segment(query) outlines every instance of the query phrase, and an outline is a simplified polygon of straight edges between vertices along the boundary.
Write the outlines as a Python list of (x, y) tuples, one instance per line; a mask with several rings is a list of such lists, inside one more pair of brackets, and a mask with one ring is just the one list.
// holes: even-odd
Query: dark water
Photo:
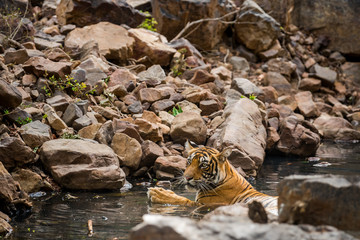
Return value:
[[(41, 197), (33, 199), (33, 212), (30, 217), (21, 221), (13, 221), (14, 232), (9, 239), (94, 239), (128, 239), (129, 230), (142, 221), (142, 214), (151, 213), (196, 217), (190, 208), (170, 206), (149, 206), (146, 195), (147, 186), (143, 183), (133, 183), (134, 187), (130, 190), (116, 193), (103, 193), (65, 192), (59, 195)], [(266, 159), (257, 179), (249, 180), (258, 190), (271, 195), (276, 195), (276, 189), (277, 183), (286, 176), (294, 174), (303, 174), (307, 175), (322, 174), (351, 175), (360, 175), (360, 143), (354, 144), (336, 144), (326, 143), (321, 146), (317, 155), (320, 161), (310, 162), (303, 158), (270, 157)], [(192, 199), (196, 198), (194, 190), (182, 189), (175, 192)], [(93, 224), (94, 234), (91, 238), (87, 236), (88, 231), (87, 224), (88, 220), (92, 220)], [(325, 168), (324, 162), (331, 164)], [(321, 163), (319, 167), (313, 165)]]

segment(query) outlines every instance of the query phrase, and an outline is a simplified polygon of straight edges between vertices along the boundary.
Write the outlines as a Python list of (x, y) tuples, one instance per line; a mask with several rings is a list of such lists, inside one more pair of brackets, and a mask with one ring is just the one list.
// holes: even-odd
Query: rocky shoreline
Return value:
[[(7, 10), (0, 15), (0, 179), (3, 187), (0, 191), (0, 233), (4, 235), (10, 232), (9, 217), (29, 213), (32, 205), (27, 194), (39, 191), (58, 191), (62, 188), (77, 190), (114, 190), (122, 188), (126, 178), (150, 178), (166, 180), (179, 176), (186, 166), (183, 143), (186, 139), (216, 148), (233, 147), (233, 152), (229, 159), (243, 176), (256, 176), (266, 154), (275, 154), (313, 157), (322, 140), (359, 141), (360, 137), (360, 64), (346, 60), (348, 56), (357, 54), (346, 49), (346, 56), (335, 50), (327, 37), (300, 30), (292, 23), (283, 27), (253, 1), (223, 1), (215, 5), (211, 1), (187, 3), (186, 9), (193, 12), (191, 19), (178, 9), (185, 9), (184, 1), (152, 1), (152, 13), (158, 22), (157, 32), (138, 27), (144, 20), (153, 18), (123, 1), (102, 1), (68, 0), (59, 2), (54, 0), (34, 1), (12, 1), (0, 8)], [(176, 35), (187, 26), (185, 20), (194, 21), (225, 16), (199, 25), (192, 34), (188, 28), (183, 34), (186, 39)], [(178, 15), (177, 20), (171, 19), (163, 11)]]

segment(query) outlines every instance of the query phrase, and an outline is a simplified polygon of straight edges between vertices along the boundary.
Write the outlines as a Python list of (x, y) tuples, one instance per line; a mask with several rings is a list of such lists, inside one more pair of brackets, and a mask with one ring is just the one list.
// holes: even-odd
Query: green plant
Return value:
[(250, 100), (255, 100), (256, 98), (257, 97), (253, 94), (252, 93), (249, 97)]
[(63, 139), (80, 139), (80, 136), (75, 134), (68, 133), (64, 133), (61, 137)]
[(146, 12), (142, 12), (146, 15), (146, 19), (138, 26), (138, 28), (142, 28), (155, 32), (157, 31), (156, 27), (155, 27), (158, 23), (151, 15), (148, 11), (144, 11)]
[(168, 112), (174, 116), (178, 115), (178, 114), (183, 112), (182, 108), (180, 107), (182, 106), (176, 105), (178, 106), (174, 106), (172, 110), (171, 110)]
[(46, 119), (48, 116), (49, 115), (45, 114), (42, 116), (42, 119)]
[(9, 110), (5, 109), (4, 112), (5, 115), (9, 114)]
[(18, 124), (23, 125), (27, 124), (33, 121), (32, 120), (30, 117), (28, 117), (24, 119), (23, 119), (20, 117), (18, 117), (18, 119), (16, 121)]

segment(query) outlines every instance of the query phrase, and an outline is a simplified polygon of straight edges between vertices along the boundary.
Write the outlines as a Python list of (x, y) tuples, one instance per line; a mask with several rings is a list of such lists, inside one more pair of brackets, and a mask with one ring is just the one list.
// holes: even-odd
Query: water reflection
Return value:
[[(30, 217), (19, 222), (11, 222), (15, 229), (14, 234), (9, 238), (14, 240), (25, 239), (90, 239), (87, 235), (87, 221), (92, 219), (93, 223), (94, 234), (91, 239), (128, 239), (128, 234), (131, 228), (142, 221), (142, 216), (147, 213), (172, 215), (187, 216), (198, 218), (202, 216), (203, 212), (199, 213), (193, 208), (159, 205), (149, 206), (146, 195), (147, 185), (136, 185), (128, 192), (97, 193), (75, 192), (65, 193), (58, 195), (41, 197), (34, 201), (33, 213)], [(286, 176), (294, 174), (304, 174), (308, 175), (329, 173), (334, 174), (360, 175), (360, 144), (338, 144), (326, 143), (321, 146), (317, 154), (320, 162), (328, 162), (332, 164), (327, 167), (313, 167), (317, 162), (310, 162), (302, 158), (276, 157), (267, 157), (257, 179), (249, 180), (258, 190), (271, 195), (277, 195), (276, 191), (277, 183)], [(176, 189), (177, 193), (194, 200), (196, 191), (185, 189)]]

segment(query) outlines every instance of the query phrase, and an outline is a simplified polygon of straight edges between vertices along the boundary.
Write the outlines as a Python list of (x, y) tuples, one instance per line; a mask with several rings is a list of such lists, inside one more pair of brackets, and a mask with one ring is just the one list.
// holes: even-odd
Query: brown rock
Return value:
[(12, 177), (13, 177), (15, 181), (19, 182), (21, 189), (28, 193), (38, 192), (38, 191), (42, 190), (49, 191), (53, 190), (52, 186), (47, 181), (42, 179), (42, 177), (38, 174), (28, 169), (19, 169), (14, 172), (12, 172)]
[(15, 108), (21, 104), (22, 100), (22, 96), (20, 92), (13, 86), (9, 84), (5, 81), (2, 79), (0, 79), (0, 106), (7, 108)]
[(49, 77), (54, 76), (57, 78), (61, 77), (59, 78), (65, 79), (65, 75), (69, 75), (71, 73), (71, 69), (72, 63), (68, 62), (54, 62), (48, 59), (41, 57), (33, 57), (31, 58), (25, 62), (23, 67), (24, 69), (27, 73), (31, 73), (37, 76), (38, 77), (42, 77), (47, 73)]
[(156, 113), (158, 113), (162, 111), (168, 111), (172, 109), (175, 105), (175, 102), (168, 99), (163, 99), (165, 100), (160, 100), (153, 103), (151, 107), (152, 110)]
[(185, 171), (186, 166), (187, 162), (186, 158), (179, 156), (164, 156), (162, 157), (158, 157), (155, 162), (154, 166), (154, 170), (157, 171), (162, 171), (171, 174), (175, 176), (181, 176), (183, 171)]
[(71, 59), (71, 57), (60, 48), (51, 48), (53, 49), (49, 49), (44, 52), (47, 58), (52, 61), (58, 62), (63, 60), (64, 61), (70, 61)]
[(278, 94), (275, 88), (271, 86), (267, 86), (265, 87), (260, 87), (260, 88), (263, 92), (263, 96), (260, 96), (259, 99), (265, 103), (277, 103), (278, 101)]
[(196, 85), (200, 85), (205, 83), (212, 82), (216, 79), (215, 78), (213, 75), (206, 71), (199, 69), (201, 70), (197, 70), (194, 75), (188, 82)]
[(280, 137), (278, 133), (277, 134), (277, 129), (273, 127), (268, 127), (267, 130), (266, 148), (266, 150), (272, 150), (276, 144), (280, 139)]
[(137, 119), (136, 118), (135, 123), (139, 128), (139, 132), (142, 138), (146, 140), (150, 140), (154, 142), (163, 141), (163, 136), (160, 128), (158, 124), (150, 122), (150, 121), (143, 119)]
[(319, 90), (320, 90), (321, 84), (321, 80), (320, 80), (313, 78), (303, 78), (300, 82), (299, 89), (304, 91), (308, 91), (315, 92)]
[(295, 95), (295, 98), (297, 102), (299, 110), (304, 117), (308, 117), (308, 118), (312, 117), (316, 117), (320, 115), (319, 111), (317, 110), (316, 105), (313, 101), (312, 98), (312, 93), (308, 91), (304, 91), (306, 92), (300, 92)]
[(48, 125), (41, 123), (38, 119), (37, 121), (33, 121), (29, 123), (22, 126), (21, 127), (21, 131), (20, 129), (21, 136), (26, 144), (32, 148), (39, 147), (45, 142), (51, 139), (51, 135), (52, 135), (50, 127)]
[(206, 116), (210, 115), (211, 114), (220, 110), (221, 110), (221, 106), (220, 105), (217, 101), (213, 100), (204, 100), (199, 103), (200, 107), (201, 111), (202, 109), (201, 115)]
[(294, 96), (290, 95), (283, 95), (278, 98), (278, 104), (280, 105), (284, 105), (288, 107), (293, 111), (295, 111), (297, 109), (298, 105), (297, 101), (296, 101)]
[(286, 80), (286, 78), (279, 73), (275, 72), (269, 72), (267, 73), (266, 73), (264, 81), (265, 85), (274, 87), (277, 91), (280, 96), (288, 93), (291, 92), (291, 87), (290, 83)]
[(95, 139), (96, 135), (98, 131), (102, 125), (101, 123), (97, 123), (83, 128), (79, 130), (78, 135), (83, 138), (92, 139), (92, 140)]
[(4, 57), (5, 60), (5, 64), (13, 63), (14, 64), (22, 64), (28, 60), (30, 58), (26, 50), (24, 49), (18, 49), (20, 50), (10, 51), (6, 51)]
[(162, 99), (162, 95), (161, 95), (160, 91), (154, 88), (144, 88), (139, 91), (139, 100), (142, 102), (147, 102), (152, 103)]
[(199, 102), (208, 98), (209, 92), (206, 90), (199, 88), (187, 88), (186, 90), (181, 93), (187, 101), (194, 103), (199, 103)]
[(121, 69), (118, 69), (111, 74), (110, 77), (108, 84), (109, 87), (112, 87), (120, 84), (124, 86), (128, 91), (130, 89), (128, 88), (132, 86), (131, 92), (135, 87), (136, 83), (136, 76), (129, 71), (130, 70), (119, 68)]
[(143, 153), (142, 156), (141, 165), (144, 166), (150, 167), (154, 165), (155, 160), (159, 157), (160, 157), (164, 156), (164, 152), (162, 148), (152, 141), (146, 140), (141, 144), (142, 152)]
[(170, 136), (174, 141), (182, 143), (186, 141), (186, 140), (190, 140), (198, 144), (204, 144), (206, 139), (206, 126), (199, 113), (191, 112), (192, 111), (186, 112), (184, 112), (177, 115), (174, 119), (171, 124)]
[(127, 134), (116, 132), (112, 140), (111, 147), (114, 151), (120, 158), (121, 160), (121, 164), (134, 170), (138, 169), (141, 160), (142, 152), (141, 146), (139, 142), (135, 139), (130, 137)]
[(290, 77), (291, 77), (292, 73), (296, 70), (296, 65), (293, 63), (282, 58), (274, 58), (276, 59), (272, 59), (267, 62), (268, 67), (268, 71), (273, 72), (277, 72), (285, 76)]

